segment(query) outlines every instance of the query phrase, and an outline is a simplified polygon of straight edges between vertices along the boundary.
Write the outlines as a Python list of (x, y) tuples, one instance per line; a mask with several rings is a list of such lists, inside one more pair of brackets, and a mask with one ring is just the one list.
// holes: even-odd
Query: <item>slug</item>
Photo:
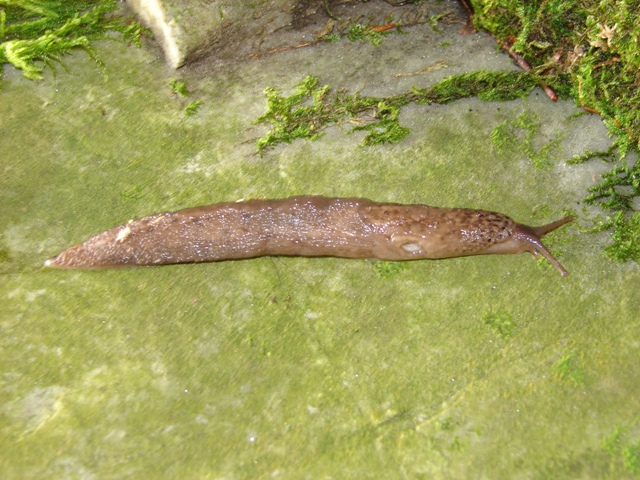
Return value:
[(544, 255), (564, 277), (568, 273), (539, 240), (547, 233), (571, 221), (573, 217), (567, 217), (544, 226), (534, 227), (519, 224), (506, 215), (488, 211), (457, 208), (441, 208), (418, 204), (408, 205), (376, 202), (360, 198), (332, 198), (320, 196), (297, 196), (278, 200), (256, 199), (231, 203), (221, 203), (143, 217), (103, 232), (78, 245), (73, 246), (45, 262), (46, 266), (64, 269), (94, 269), (136, 265), (157, 265), (232, 260), (268, 256), (287, 256), (365, 258), (395, 261), (444, 258), (485, 254), (511, 254), (529, 252), (535, 256)]

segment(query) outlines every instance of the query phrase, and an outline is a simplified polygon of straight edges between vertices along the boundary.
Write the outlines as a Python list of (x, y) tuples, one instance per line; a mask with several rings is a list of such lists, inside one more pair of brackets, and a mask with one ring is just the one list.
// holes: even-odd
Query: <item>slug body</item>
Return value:
[(510, 254), (526, 252), (544, 256), (564, 275), (568, 274), (539, 240), (545, 234), (571, 221), (571, 216), (539, 228), (519, 224), (503, 214), (481, 210), (440, 208), (417, 204), (411, 205), (375, 202), (359, 198), (331, 198), (320, 196), (298, 196), (279, 200), (257, 199), (232, 203), (222, 203), (147, 216), (100, 233), (81, 244), (71, 247), (45, 262), (46, 266), (67, 269), (93, 269), (137, 265), (157, 265), (217, 261), (265, 256), (322, 256), (378, 259), (395, 261), (444, 258), (485, 254)]

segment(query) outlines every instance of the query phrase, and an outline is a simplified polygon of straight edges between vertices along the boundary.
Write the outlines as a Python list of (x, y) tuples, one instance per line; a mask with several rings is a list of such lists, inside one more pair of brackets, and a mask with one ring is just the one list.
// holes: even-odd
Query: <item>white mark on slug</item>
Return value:
[(407, 252), (413, 254), (417, 254), (421, 253), (421, 247), (418, 245), (414, 243), (408, 243), (401, 246), (401, 248)]
[(117, 243), (121, 243), (130, 235), (131, 231), (129, 225), (132, 221), (133, 220), (129, 220), (129, 221), (124, 228), (120, 230), (115, 240)]

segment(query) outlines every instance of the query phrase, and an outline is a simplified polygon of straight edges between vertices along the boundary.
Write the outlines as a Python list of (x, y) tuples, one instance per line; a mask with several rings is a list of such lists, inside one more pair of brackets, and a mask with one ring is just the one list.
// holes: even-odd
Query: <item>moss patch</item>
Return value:
[[(62, 57), (74, 49), (82, 49), (102, 68), (102, 63), (91, 44), (100, 40), (120, 38), (124, 41), (130, 41), (139, 46), (142, 28), (138, 22), (110, 15), (118, 9), (117, 0), (61, 0), (33, 0), (29, 1), (13, 0), (5, 0), (0, 5), (0, 77), (3, 64), (10, 63), (15, 67), (21, 69), (25, 77), (34, 80), (42, 80), (42, 71), (45, 66), (55, 71), (55, 63), (62, 63)], [(120, 37), (112, 36), (115, 31)]]
[(424, 104), (444, 104), (463, 98), (477, 96), (484, 100), (498, 100), (503, 101), (526, 97), (537, 85), (537, 80), (525, 72), (504, 72), (480, 71), (451, 77), (427, 89), (414, 89), (406, 93), (384, 98), (361, 96), (358, 92), (351, 94), (341, 91), (331, 95), (329, 85), (319, 86), (319, 79), (309, 75), (297, 86), (294, 94), (284, 97), (279, 90), (270, 87), (264, 91), (267, 98), (266, 112), (258, 118), (257, 123), (271, 124), (271, 130), (256, 143), (258, 151), (300, 138), (315, 140), (319, 138), (327, 127), (333, 125), (355, 125), (349, 131), (368, 131), (361, 145), (374, 145), (384, 143), (395, 143), (407, 137), (411, 131), (399, 123), (400, 108), (411, 103)]
[(603, 181), (591, 189), (585, 200), (588, 204), (599, 204), (606, 213), (606, 220), (598, 225), (603, 229), (613, 229), (611, 236), (613, 242), (607, 249), (607, 255), (620, 261), (637, 260), (637, 255), (632, 253), (640, 248), (637, 234), (637, 203), (640, 198), (640, 163), (633, 161), (632, 167), (624, 162), (626, 154), (633, 151), (636, 156), (640, 145), (640, 93), (638, 73), (640, 69), (640, 52), (638, 42), (640, 35), (640, 4), (637, 0), (609, 1), (574, 0), (569, 2), (554, 0), (535, 2), (516, 0), (487, 1), (483, 0), (472, 0), (475, 26), (487, 30), (498, 40), (499, 44), (523, 56), (533, 67), (532, 72), (545, 76), (548, 84), (562, 95), (571, 97), (587, 111), (601, 115), (610, 132), (615, 137), (613, 147), (600, 155), (587, 152), (577, 160), (585, 160), (599, 157), (609, 161), (615, 152), (619, 158), (612, 170), (603, 176)]

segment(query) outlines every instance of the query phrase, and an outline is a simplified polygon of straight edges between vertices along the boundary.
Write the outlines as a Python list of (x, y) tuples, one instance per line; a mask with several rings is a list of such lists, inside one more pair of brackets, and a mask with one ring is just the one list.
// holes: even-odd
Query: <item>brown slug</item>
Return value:
[(545, 257), (565, 276), (567, 272), (541, 242), (540, 237), (571, 221), (570, 216), (544, 226), (531, 227), (517, 223), (503, 214), (488, 211), (457, 208), (440, 208), (417, 204), (409, 205), (375, 202), (360, 198), (331, 198), (320, 196), (297, 196), (278, 200), (256, 199), (231, 203), (221, 203), (143, 217), (103, 232), (78, 245), (69, 248), (45, 262), (46, 266), (65, 269), (93, 269), (135, 265), (158, 265), (243, 259), (264, 256), (289, 256), (363, 258), (397, 261), (423, 259), (434, 259), (485, 254), (509, 254), (527, 252)]

